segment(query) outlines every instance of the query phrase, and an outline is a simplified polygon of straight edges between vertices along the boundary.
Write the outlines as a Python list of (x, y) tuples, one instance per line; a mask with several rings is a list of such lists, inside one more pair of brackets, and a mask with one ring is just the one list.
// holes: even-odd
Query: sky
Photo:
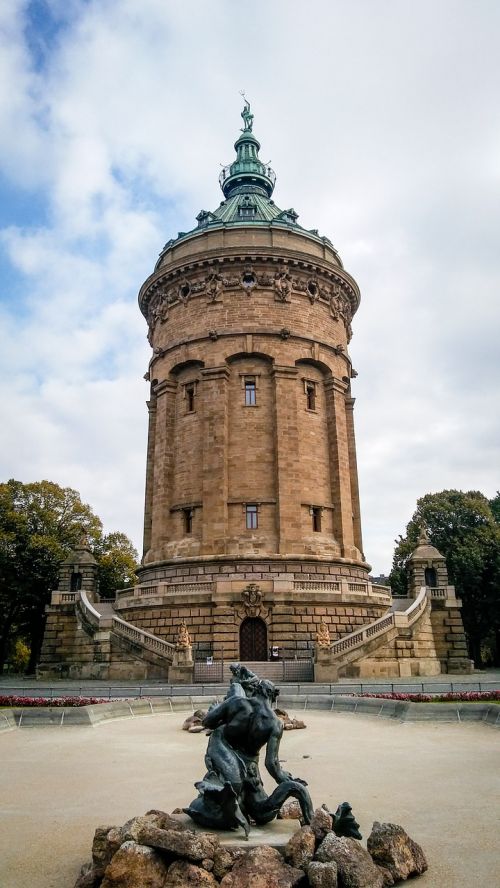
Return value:
[(193, 227), (199, 209), (216, 209), (222, 197), (218, 184), (220, 166), (233, 160), (244, 88), (252, 104), (254, 131), (278, 176), (273, 197), (280, 208), (295, 207), (300, 224), (330, 238), (361, 288), (361, 305), (355, 317), (350, 352), (358, 376), (353, 387), (365, 556), (376, 573), (389, 573), (396, 536), (403, 533), (421, 495), (446, 489), (479, 490), (491, 498), (500, 487), (500, 199), (500, 52), (500, 4), (495, 0), (309, 0), (252, 0), (252, 4), (228, 0), (9, 0), (0, 4), (0, 480), (51, 481), (77, 489), (103, 521), (105, 531), (124, 530), (141, 552), (146, 449), (148, 384), (143, 379), (150, 358), (146, 324), (137, 307), (137, 293), (167, 239)]

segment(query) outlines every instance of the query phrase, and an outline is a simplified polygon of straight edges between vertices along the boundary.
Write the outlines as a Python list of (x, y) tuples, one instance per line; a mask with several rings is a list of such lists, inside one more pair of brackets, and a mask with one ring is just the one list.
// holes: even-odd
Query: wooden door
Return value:
[(267, 661), (268, 657), (267, 640), (267, 628), (265, 623), (262, 619), (249, 617), (242, 622), (240, 628), (240, 659), (242, 662), (249, 661)]

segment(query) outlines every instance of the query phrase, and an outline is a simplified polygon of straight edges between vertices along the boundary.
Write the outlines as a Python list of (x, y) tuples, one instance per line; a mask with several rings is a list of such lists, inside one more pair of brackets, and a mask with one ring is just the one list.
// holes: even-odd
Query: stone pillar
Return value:
[(155, 429), (153, 485), (154, 491), (151, 526), (151, 536), (150, 561), (159, 560), (162, 556), (162, 547), (168, 539), (170, 528), (170, 508), (172, 504), (172, 488), (174, 460), (175, 399), (177, 390), (177, 384), (169, 380), (164, 380), (155, 387), (154, 393), (156, 397), (156, 414)]
[(154, 396), (147, 402), (148, 412), (148, 437), (145, 492), (145, 505), (144, 524), (143, 547), (143, 556), (147, 553), (151, 546), (152, 518), (153, 503), (154, 481), (155, 444), (156, 430), (156, 397)]
[(202, 522), (202, 554), (225, 554), (228, 529), (228, 384), (230, 372), (226, 365), (200, 370), (200, 390), (203, 414), (203, 428), (202, 439), (203, 443)]
[(278, 552), (283, 555), (302, 551), (300, 499), (301, 479), (299, 456), (299, 435), (297, 409), (297, 381), (298, 371), (296, 367), (286, 366), (275, 366), (272, 371), (275, 395), (275, 443), (277, 478), (277, 524)]
[(361, 554), (363, 551), (360, 506), (356, 450), (354, 423), (354, 408), (355, 398), (348, 397), (345, 401), (347, 433), (350, 473), (351, 496), (352, 506), (353, 521), (354, 543)]
[(332, 501), (334, 506), (333, 517), (333, 528), (335, 537), (341, 548), (342, 557), (360, 557), (355, 546), (353, 524), (353, 506), (351, 486), (351, 470), (350, 455), (348, 443), (348, 429), (346, 415), (345, 384), (338, 379), (333, 377), (325, 381), (329, 446), (332, 486)]

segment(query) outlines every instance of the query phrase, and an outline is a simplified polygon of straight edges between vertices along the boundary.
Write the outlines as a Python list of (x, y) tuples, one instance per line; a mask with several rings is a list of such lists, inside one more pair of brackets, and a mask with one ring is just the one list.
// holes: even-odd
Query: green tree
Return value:
[(47, 481), (26, 484), (11, 480), (0, 484), (0, 675), (7, 659), (16, 660), (16, 641), (22, 639), (31, 649), (27, 672), (33, 672), (40, 653), (45, 623), (45, 607), (50, 601), (51, 591), (56, 588), (60, 563), (81, 540), (84, 534), (88, 539), (99, 566), (98, 577), (103, 597), (111, 597), (116, 589), (134, 583), (137, 552), (125, 534), (117, 532), (103, 536), (101, 521), (88, 504), (82, 502), (78, 492)]
[(478, 668), (482, 665), (481, 644), (492, 632), (500, 627), (500, 526), (496, 521), (492, 506), (484, 495), (477, 491), (464, 492), (453, 490), (447, 490), (434, 494), (428, 494), (417, 501), (417, 508), (406, 529), (406, 536), (400, 536), (397, 542), (390, 579), (392, 589), (395, 594), (404, 594), (407, 587), (409, 557), (416, 545), (422, 523), (427, 528), (431, 542), (446, 559), (450, 582), (455, 585), (457, 594), (462, 599), (462, 616), (468, 641), (470, 655)]
[(500, 491), (497, 491), (496, 495), (490, 502), (490, 506), (495, 520), (497, 524), (500, 524)]
[(113, 532), (103, 537), (97, 544), (93, 552), (99, 566), (99, 593), (102, 598), (113, 598), (116, 590), (132, 585), (136, 582), (135, 572), (138, 566), (138, 553), (129, 539), (123, 532)]
[(55, 589), (59, 565), (85, 533), (94, 545), (102, 535), (102, 524), (89, 506), (83, 503), (75, 490), (47, 481), (26, 484), (11, 480), (0, 485), (0, 673), (16, 638), (22, 637), (28, 642), (30, 649), (29, 671), (33, 671), (39, 655), (43, 634), (45, 605), (49, 602), (51, 589)]

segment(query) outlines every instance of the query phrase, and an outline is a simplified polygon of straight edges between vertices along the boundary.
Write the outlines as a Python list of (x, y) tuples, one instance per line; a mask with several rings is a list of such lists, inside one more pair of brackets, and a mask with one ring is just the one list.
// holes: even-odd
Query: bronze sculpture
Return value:
[[(268, 823), (277, 816), (284, 802), (294, 796), (299, 802), (304, 823), (310, 823), (314, 813), (306, 782), (282, 769), (279, 760), (279, 748), (284, 726), (271, 707), (279, 693), (272, 682), (261, 679), (243, 665), (233, 663), (230, 668), (233, 675), (228, 692), (222, 702), (212, 706), (203, 720), (202, 725), (211, 730), (205, 760), (207, 771), (203, 779), (194, 785), (200, 794), (185, 811), (199, 826), (227, 830), (242, 827), (248, 837), (251, 822), (260, 825)], [(349, 804), (343, 803), (334, 816), (334, 829), (338, 835), (360, 836)], [(266, 747), (265, 767), (279, 786), (269, 795), (265, 792), (259, 770), (259, 752)]]

